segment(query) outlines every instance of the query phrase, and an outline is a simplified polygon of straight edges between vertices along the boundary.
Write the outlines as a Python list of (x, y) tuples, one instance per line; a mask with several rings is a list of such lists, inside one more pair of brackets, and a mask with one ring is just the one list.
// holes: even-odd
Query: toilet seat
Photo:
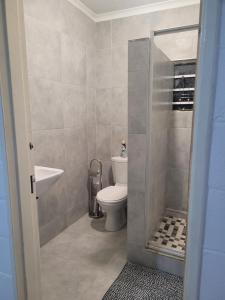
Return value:
[(97, 196), (97, 200), (103, 203), (110, 204), (115, 204), (124, 200), (127, 198), (127, 186), (109, 186), (98, 192)]

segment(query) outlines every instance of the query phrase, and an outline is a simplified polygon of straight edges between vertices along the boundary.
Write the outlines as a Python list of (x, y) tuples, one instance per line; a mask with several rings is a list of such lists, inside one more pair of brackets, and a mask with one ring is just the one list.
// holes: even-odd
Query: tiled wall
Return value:
[(16, 288), (14, 275), (14, 263), (12, 249), (12, 237), (10, 217), (10, 208), (8, 188), (8, 178), (6, 160), (5, 145), (4, 128), (2, 111), (1, 94), (0, 97), (0, 254), (0, 290), (1, 292), (0, 299), (15, 300), (17, 299), (16, 292)]
[(168, 208), (180, 211), (187, 211), (188, 207), (188, 193), (189, 171), (189, 167), (191, 152), (191, 143), (192, 125), (192, 121), (193, 111), (176, 111), (171, 111), (170, 120), (169, 138), (168, 149), (168, 162), (167, 185), (166, 189), (167, 205)]
[[(165, 209), (165, 198), (167, 163), (167, 132), (169, 125), (169, 110), (170, 106), (168, 100), (173, 98), (168, 91), (171, 86), (171, 74), (172, 70), (171, 65), (166, 57), (155, 47), (151, 47), (149, 38), (130, 41), (129, 44), (128, 100), (128, 134), (129, 146), (128, 159), (129, 159), (128, 170), (128, 259), (134, 262), (144, 264), (177, 274), (182, 274), (182, 263), (176, 261), (173, 263), (171, 259), (161, 256), (157, 256), (145, 249), (146, 242), (152, 234), (159, 221), (160, 216)], [(152, 89), (149, 94), (150, 70), (150, 57), (155, 59), (152, 65), (155, 69)], [(164, 79), (168, 74), (170, 79), (168, 82)], [(150, 141), (150, 147), (147, 145)], [(165, 94), (165, 87), (167, 91)]]
[(94, 22), (77, 9), (67, 0), (44, 1), (24, 0), (26, 37), (31, 111), (32, 130), (34, 146), (34, 164), (64, 169), (65, 172), (56, 185), (38, 200), (40, 232), (41, 244), (45, 243), (64, 229), (68, 225), (75, 221), (87, 211), (87, 177), (88, 157), (93, 156), (92, 152), (95, 152), (95, 116), (93, 116), (93, 104), (95, 93), (95, 72), (94, 68), (95, 54), (94, 41), (96, 29)]
[[(150, 80), (152, 84), (150, 87), (150, 93), (149, 98), (147, 132), (149, 142), (148, 151), (149, 157), (147, 163), (148, 172), (146, 189), (150, 189), (148, 194), (146, 207), (147, 213), (146, 221), (148, 222), (147, 235), (148, 239), (151, 239), (157, 228), (168, 204), (167, 203), (166, 191), (167, 185), (168, 158), (168, 150), (170, 121), (170, 115), (172, 108), (172, 99), (173, 95), (172, 91), (173, 85), (173, 65), (167, 56), (155, 45), (154, 41), (151, 42), (150, 64), (152, 67), (152, 76)], [(139, 106), (140, 99), (136, 99)]]
[(129, 52), (128, 93), (129, 103), (128, 108), (129, 122), (128, 126), (129, 146), (129, 150), (128, 157), (129, 161), (128, 166), (128, 196), (129, 200), (128, 207), (128, 248), (131, 243), (137, 245), (142, 245), (145, 238), (145, 220), (144, 216), (145, 208), (145, 200), (146, 194), (145, 185), (146, 177), (145, 170), (146, 172), (147, 146), (147, 127), (149, 91), (150, 73), (150, 66), (149, 62), (150, 52), (150, 42), (148, 38), (129, 42)]
[[(187, 211), (188, 207), (188, 196), (189, 174), (189, 168), (191, 145), (192, 119), (193, 111), (171, 111), (170, 119), (170, 124), (168, 144), (168, 167), (167, 178), (166, 195), (167, 199), (166, 203), (168, 208), (180, 211)], [(198, 33), (197, 29), (192, 31), (188, 31), (161, 35), (155, 37), (155, 43), (172, 61), (192, 59), (197, 59)]]
[(155, 37), (155, 42), (157, 46), (158, 47), (166, 54), (169, 59), (173, 61), (180, 60), (192, 59), (196, 59), (197, 54), (198, 40), (198, 30), (188, 30), (190, 31), (177, 32), (173, 33), (169, 33), (161, 35)]
[(45, 195), (40, 198), (38, 203), (41, 240), (42, 244), (60, 232), (68, 225), (77, 220), (87, 209), (87, 172), (88, 164), (93, 157), (103, 160), (104, 186), (112, 184), (111, 156), (120, 154), (120, 142), (128, 136), (127, 130), (128, 124), (127, 116), (128, 104), (127, 88), (128, 84), (128, 39), (148, 37), (151, 30), (187, 25), (198, 22), (199, 6), (193, 6), (103, 22), (96, 24), (66, 0), (46, 1), (24, 0), (29, 79), (30, 87), (31, 115), (34, 148), (34, 160), (35, 164), (65, 169), (65, 173), (55, 186)]
[[(146, 231), (147, 227), (145, 221), (146, 212), (145, 199), (146, 195), (145, 184), (146, 176), (145, 178), (146, 157), (147, 153), (146, 142), (146, 107), (148, 100), (148, 96), (144, 91), (142, 97), (139, 97), (139, 102), (133, 105), (132, 98), (129, 96), (128, 128), (129, 132), (129, 157), (134, 158), (129, 160), (128, 171), (129, 183), (128, 187), (129, 191), (128, 220), (128, 259), (135, 262), (156, 267), (170, 272), (182, 275), (184, 266), (182, 262), (178, 261), (162, 256), (157, 256), (145, 249), (146, 235)], [(147, 16), (139, 16), (139, 27), (137, 25), (137, 17), (135, 21), (136, 23), (135, 31), (129, 22), (130, 18), (122, 20), (116, 20), (111, 23), (111, 30), (117, 21), (120, 29), (121, 35), (131, 39), (134, 32), (134, 37), (141, 37), (149, 31), (145, 28), (162, 29), (179, 26), (189, 25), (198, 23), (199, 19), (199, 9), (197, 5), (189, 8), (160, 12), (151, 15), (150, 18), (151, 21), (147, 26), (148, 20)], [(146, 71), (142, 67), (142, 74), (138, 74), (133, 82), (129, 71), (129, 81), (128, 90), (130, 90), (130, 84), (136, 86), (139, 82), (141, 87), (145, 81), (143, 77)], [(175, 118), (171, 123), (176, 120), (176, 125), (170, 126), (185, 126), (178, 123), (179, 118)], [(135, 121), (136, 126), (133, 128), (131, 123), (132, 119)], [(144, 60), (139, 56), (139, 63)], [(124, 43), (125, 37), (119, 42)], [(189, 18), (185, 18), (186, 14), (188, 14)], [(140, 90), (145, 91), (144, 86)], [(135, 110), (132, 112), (132, 106)], [(137, 32), (137, 27), (140, 30)], [(114, 36), (112, 31), (112, 38)]]
[[(97, 55), (96, 78), (97, 82), (96, 101), (96, 156), (103, 160), (104, 168), (104, 185), (111, 183), (111, 165), (110, 156), (120, 154), (120, 143), (122, 139), (127, 140), (127, 89), (128, 81), (127, 77), (128, 71), (128, 50), (127, 45), (129, 40), (148, 37), (150, 36), (150, 31), (194, 24), (199, 23), (199, 5), (168, 10), (136, 16), (97, 23)], [(194, 36), (183, 37), (179, 34), (176, 38), (176, 45), (180, 54), (190, 52), (191, 42)], [(184, 43), (184, 38), (189, 41)], [(192, 53), (195, 50), (191, 48)], [(172, 49), (170, 52), (175, 53)]]
[(201, 290), (200, 299), (202, 300), (223, 299), (225, 294), (225, 287), (224, 283), (225, 273), (225, 234), (224, 236), (225, 205), (225, 140), (224, 136), (225, 132), (225, 103), (224, 99), (225, 91), (225, 38), (225, 1), (222, 0), (220, 35), (220, 39), (218, 47), (218, 57), (217, 78), (213, 124), (213, 131), (210, 163), (208, 187), (209, 185), (207, 204), (205, 234), (203, 252), (203, 260), (201, 282)]

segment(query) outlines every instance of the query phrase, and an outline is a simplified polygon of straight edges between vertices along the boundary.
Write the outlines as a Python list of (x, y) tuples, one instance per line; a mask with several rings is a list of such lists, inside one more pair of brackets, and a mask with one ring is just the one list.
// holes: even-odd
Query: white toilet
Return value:
[(126, 223), (126, 215), (127, 193), (127, 173), (128, 159), (121, 157), (112, 157), (112, 165), (113, 175), (115, 186), (110, 186), (105, 188), (98, 192), (97, 196), (97, 200), (105, 213), (106, 211), (106, 218), (105, 229), (108, 231), (116, 231), (122, 228)]

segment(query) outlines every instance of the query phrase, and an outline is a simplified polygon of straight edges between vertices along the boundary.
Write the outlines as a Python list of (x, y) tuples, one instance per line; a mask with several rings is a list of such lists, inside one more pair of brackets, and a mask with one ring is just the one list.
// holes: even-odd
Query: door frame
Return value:
[(40, 271), (40, 248), (38, 226), (37, 203), (35, 193), (31, 193), (31, 188), (30, 177), (34, 172), (29, 144), (31, 140), (30, 110), (28, 92), (28, 77), (26, 61), (26, 52), (23, 0), (2, 0), (0, 8), (2, 16), (4, 20), (4, 29), (2, 25), (0, 33), (1, 43), (0, 49), (1, 85), (4, 124), (6, 144), (7, 162), (9, 177), (9, 185), (11, 212), (13, 235), (13, 242), (16, 270), (16, 279), (18, 300), (41, 300)]
[[(10, 75), (10, 83), (7, 72), (1, 77), (5, 80), (3, 86), (4, 97), (3, 106), (6, 135), (6, 145), (10, 183), (11, 206), (16, 266), (16, 274), (19, 300), (41, 300), (40, 273), (40, 253), (36, 196), (30, 192), (30, 176), (33, 171), (29, 146), (31, 140), (27, 72), (26, 59), (23, 0), (5, 0), (5, 15), (7, 28), (8, 54), (0, 58), (9, 61)], [(185, 270), (184, 293), (184, 300), (198, 300), (199, 296), (203, 240), (204, 234), (204, 226), (206, 206), (207, 190), (211, 138), (212, 116), (214, 101), (214, 85), (216, 77), (216, 65), (217, 51), (216, 47), (218, 36), (220, 9), (221, 0), (203, 0), (200, 33), (199, 61), (196, 92), (196, 99), (194, 119), (193, 147), (190, 184), (190, 201), (188, 225), (187, 253)], [(23, 238), (23, 244), (18, 236)]]
[(200, 31), (198, 55), (197, 83), (196, 88), (194, 117), (193, 122), (194, 126), (192, 140), (192, 155), (190, 173), (189, 200), (189, 206), (186, 255), (185, 266), (184, 289), (184, 300), (198, 300), (200, 296), (201, 273), (202, 263), (202, 250), (204, 241), (205, 227), (206, 209), (208, 190), (208, 181), (211, 141), (215, 91), (217, 64), (217, 57), (220, 17), (221, 0), (202, 0), (201, 4)]

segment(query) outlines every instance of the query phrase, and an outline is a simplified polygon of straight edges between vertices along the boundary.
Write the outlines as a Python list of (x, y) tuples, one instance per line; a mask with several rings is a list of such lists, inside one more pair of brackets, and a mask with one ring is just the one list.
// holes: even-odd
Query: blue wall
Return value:
[(4, 133), (3, 120), (2, 109), (1, 94), (0, 97), (0, 300), (16, 300), (16, 289), (14, 271), (14, 264), (12, 252), (12, 238), (9, 204), (9, 200), (7, 170), (6, 159), (5, 146)]
[(222, 0), (221, 20), (220, 29), (220, 41), (218, 46), (219, 50), (217, 73), (217, 78), (213, 124), (213, 132), (211, 150), (210, 166), (209, 173), (207, 206), (205, 234), (203, 250), (201, 285), (200, 300), (221, 300), (225, 299), (225, 0)]

